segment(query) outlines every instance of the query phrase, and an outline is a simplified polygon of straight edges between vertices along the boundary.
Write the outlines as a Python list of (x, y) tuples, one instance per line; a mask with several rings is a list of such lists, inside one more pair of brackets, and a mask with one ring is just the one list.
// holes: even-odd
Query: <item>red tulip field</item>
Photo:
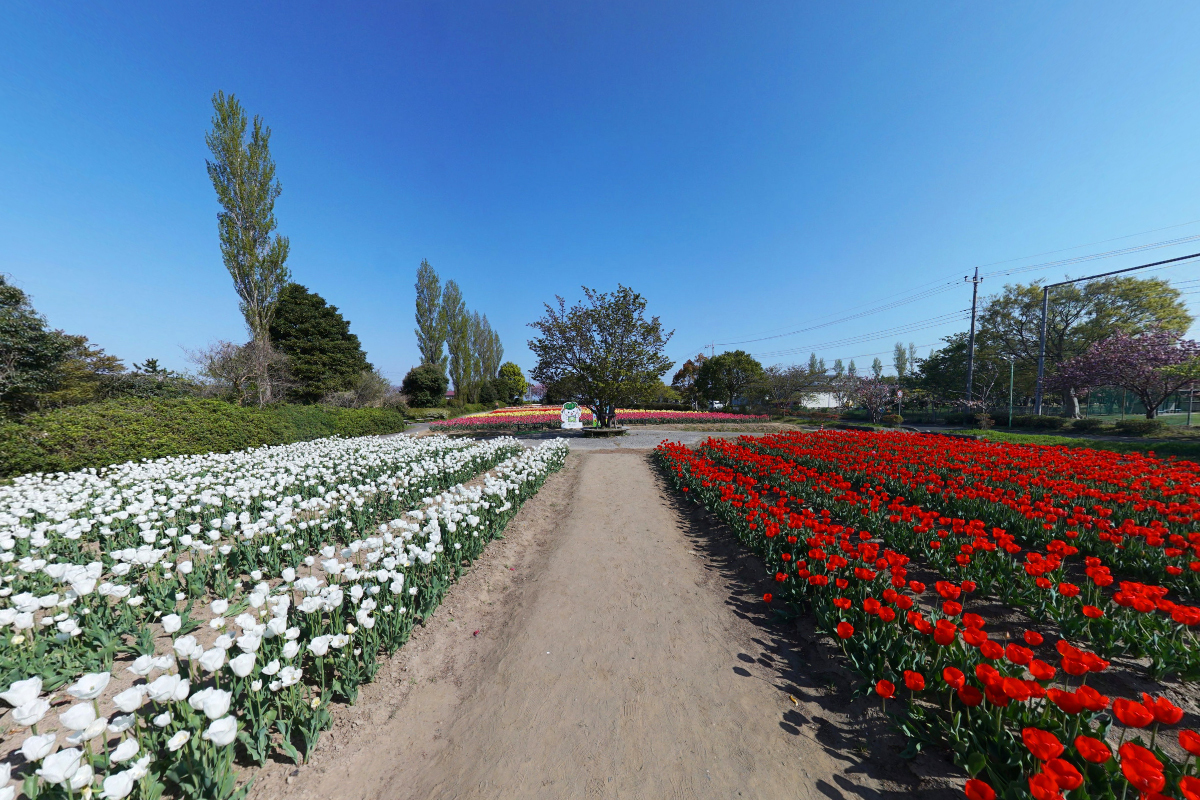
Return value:
[(1200, 464), (1082, 449), (997, 444), (961, 438), (901, 434), (821, 432), (708, 440), (695, 449), (664, 442), (655, 454), (671, 486), (730, 525), (739, 539), (763, 558), (776, 579), (763, 600), (782, 614), (809, 615), (840, 649), (845, 665), (861, 679), (858, 692), (875, 694), (913, 754), (926, 749), (947, 753), (969, 774), (964, 793), (973, 800), (999, 797), (1200, 799), (1200, 736), (1182, 724), (1200, 676), (1200, 651), (1195, 634), (1200, 612)]

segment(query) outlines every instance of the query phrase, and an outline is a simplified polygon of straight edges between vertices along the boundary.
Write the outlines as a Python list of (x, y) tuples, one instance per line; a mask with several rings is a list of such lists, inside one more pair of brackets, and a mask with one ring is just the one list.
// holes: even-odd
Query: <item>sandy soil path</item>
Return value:
[(252, 797), (375, 798), (842, 798), (846, 793), (868, 798), (898, 797), (907, 778), (871, 762), (864, 732), (822, 697), (845, 694), (835, 670), (805, 662), (803, 651), (765, 631), (756, 579), (745, 580), (755, 565), (731, 543), (696, 533), (687, 513), (667, 499), (645, 451), (573, 454), (566, 469), (545, 486), (451, 593), (428, 628), (419, 632), (351, 709), (344, 709), (307, 767), (275, 765), (259, 774)]

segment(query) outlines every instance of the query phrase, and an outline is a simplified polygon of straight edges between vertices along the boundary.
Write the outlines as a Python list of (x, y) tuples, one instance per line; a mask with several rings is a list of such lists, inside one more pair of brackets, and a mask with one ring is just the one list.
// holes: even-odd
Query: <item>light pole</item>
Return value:
[(1009, 412), (1008, 427), (1012, 429), (1013, 408), (1014, 388), (1015, 366), (1015, 359), (1010, 357), (1010, 393)]

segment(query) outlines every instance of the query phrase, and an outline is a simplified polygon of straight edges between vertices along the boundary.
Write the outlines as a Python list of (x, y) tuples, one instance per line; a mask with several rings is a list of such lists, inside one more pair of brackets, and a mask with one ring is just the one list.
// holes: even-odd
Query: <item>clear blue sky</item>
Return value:
[[(678, 362), (708, 342), (731, 342), (800, 328), (931, 283), (934, 288), (983, 263), (989, 271), (1200, 233), (1200, 47), (1200, 5), (1193, 3), (837, 3), (473, 2), (403, 4), (253, 3), (5, 3), (0, 22), (0, 270), (13, 276), (55, 327), (85, 335), (128, 362), (153, 357), (179, 369), (187, 366), (183, 349), (245, 336), (233, 289), (218, 252), (215, 197), (203, 167), (213, 91), (232, 92), (269, 124), (283, 192), (276, 209), (295, 278), (343, 310), (376, 365), (396, 382), (418, 359), (413, 331), (413, 274), (422, 257), (462, 286), (468, 304), (490, 316), (512, 358), (528, 370), (527, 324), (557, 292), (576, 300), (581, 284), (601, 289), (631, 284), (676, 333), (670, 352)], [(868, 333), (863, 342), (820, 348), (826, 359), (888, 351), (895, 339), (929, 344), (963, 323), (880, 337), (875, 332), (967, 307), (970, 287), (961, 286), (911, 304), (799, 335), (743, 345), (772, 362), (804, 360), (812, 346)], [(1008, 279), (1088, 274), (1200, 250), (1194, 241), (1106, 260), (1031, 271)], [(1180, 227), (1037, 258), (1013, 259), (1168, 226)], [(1180, 281), (1200, 277), (1190, 265), (1162, 273)], [(993, 275), (981, 289), (995, 292), (1006, 278)]]

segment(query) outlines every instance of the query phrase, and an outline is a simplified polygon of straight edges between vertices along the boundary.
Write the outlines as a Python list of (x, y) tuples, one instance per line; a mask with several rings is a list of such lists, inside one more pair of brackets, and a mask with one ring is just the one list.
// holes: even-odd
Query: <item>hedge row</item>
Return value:
[(404, 417), (397, 411), (379, 408), (351, 409), (317, 405), (279, 405), (260, 408), (241, 407), (223, 401), (191, 399), (127, 399), (57, 409), (28, 416), (20, 422), (0, 422), (0, 475), (8, 476), (29, 472), (67, 471), (149, 458), (210, 452), (228, 452), (250, 447), (291, 443), (335, 435), (360, 436), (404, 431)]

